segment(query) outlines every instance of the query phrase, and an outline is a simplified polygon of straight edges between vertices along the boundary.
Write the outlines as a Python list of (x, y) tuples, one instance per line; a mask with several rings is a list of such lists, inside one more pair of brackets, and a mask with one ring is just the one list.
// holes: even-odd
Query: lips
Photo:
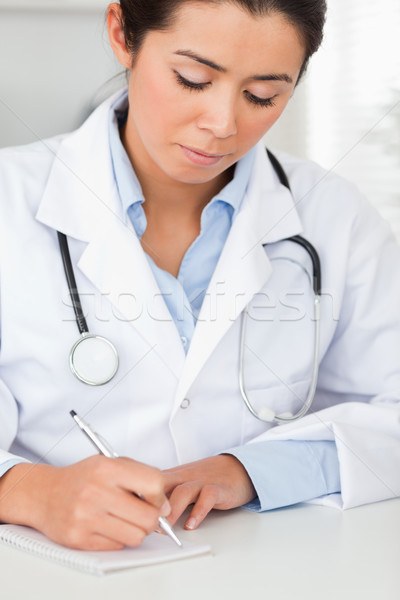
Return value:
[(204, 150), (196, 149), (180, 145), (180, 147), (185, 156), (193, 163), (200, 165), (207, 166), (211, 166), (215, 165), (223, 159), (227, 154), (213, 154), (202, 151)]
[(213, 158), (217, 158), (217, 157), (221, 158), (221, 157), (225, 156), (225, 154), (211, 153), (204, 152), (204, 151), (193, 148), (187, 147), (187, 149), (191, 151), (206, 157)]

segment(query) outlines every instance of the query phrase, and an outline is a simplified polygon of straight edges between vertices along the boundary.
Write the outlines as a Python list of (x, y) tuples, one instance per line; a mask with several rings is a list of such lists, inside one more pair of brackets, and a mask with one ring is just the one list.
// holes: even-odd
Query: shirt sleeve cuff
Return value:
[(271, 441), (252, 443), (229, 450), (225, 453), (235, 456), (244, 466), (252, 482), (257, 493), (257, 498), (244, 506), (245, 508), (259, 512), (298, 503), (329, 494), (340, 492), (340, 475), (338, 455), (335, 442), (329, 441), (293, 441)]

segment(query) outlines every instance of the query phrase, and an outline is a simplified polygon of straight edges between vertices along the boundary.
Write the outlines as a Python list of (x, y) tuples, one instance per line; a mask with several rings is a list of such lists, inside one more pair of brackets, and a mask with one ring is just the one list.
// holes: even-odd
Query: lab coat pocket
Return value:
[(246, 390), (247, 398), (253, 410), (260, 418), (255, 417), (244, 403), (243, 432), (242, 438), (244, 443), (246, 443), (256, 436), (269, 429), (274, 423), (268, 420), (272, 415), (283, 416), (294, 415), (302, 408), (308, 395), (311, 384), (311, 379), (289, 382), (281, 382), (282, 385), (265, 388), (250, 389)]

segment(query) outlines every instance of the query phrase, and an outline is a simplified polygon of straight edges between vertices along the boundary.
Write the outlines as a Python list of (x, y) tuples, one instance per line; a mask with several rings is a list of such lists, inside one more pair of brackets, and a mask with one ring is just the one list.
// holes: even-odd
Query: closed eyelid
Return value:
[[(190, 91), (201, 91), (208, 87), (213, 83), (209, 81), (205, 82), (197, 82), (192, 79), (194, 78), (187, 78), (183, 76), (180, 72), (173, 68), (173, 72), (179, 84)], [(244, 93), (247, 98), (251, 103), (260, 107), (270, 107), (275, 105), (274, 100), (280, 94), (271, 94), (266, 96), (264, 95), (259, 96), (253, 93), (246, 89)]]
[(247, 88), (245, 91), (245, 93), (255, 99), (261, 101), (259, 102), (270, 101), (275, 99), (280, 95), (277, 93), (256, 93), (252, 91)]
[(174, 74), (178, 77), (185, 79), (192, 83), (201, 84), (206, 84), (210, 82), (210, 78), (201, 73), (197, 73), (190, 69), (184, 68), (186, 67), (182, 67), (178, 69), (173, 69)]
[(174, 74), (176, 78), (178, 83), (182, 86), (188, 89), (196, 90), (200, 91), (212, 84), (209, 82), (197, 82), (187, 78), (183, 77), (179, 72), (174, 70)]
[(256, 96), (263, 97), (269, 97), (284, 93), (288, 90), (288, 86), (286, 83), (278, 82), (262, 82), (253, 80), (247, 83), (246, 89), (251, 93)]
[(256, 93), (246, 88), (246, 93), (256, 98), (261, 100), (265, 100), (275, 98), (280, 94), (276, 93)]
[(245, 94), (250, 102), (254, 104), (259, 106), (270, 107), (275, 105), (275, 101), (278, 95), (278, 94), (269, 97), (263, 98), (254, 95), (249, 92), (245, 92)]

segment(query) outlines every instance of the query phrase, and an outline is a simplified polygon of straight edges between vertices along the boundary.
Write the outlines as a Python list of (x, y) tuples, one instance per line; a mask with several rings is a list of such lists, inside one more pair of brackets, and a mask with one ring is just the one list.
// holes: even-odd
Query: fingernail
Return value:
[(190, 518), (189, 518), (185, 524), (185, 528), (191, 530), (195, 529), (197, 522), (198, 521), (194, 518), (192, 517)]
[(170, 504), (168, 500), (166, 500), (162, 506), (160, 510), (161, 510), (161, 516), (167, 517), (171, 512), (171, 508)]

